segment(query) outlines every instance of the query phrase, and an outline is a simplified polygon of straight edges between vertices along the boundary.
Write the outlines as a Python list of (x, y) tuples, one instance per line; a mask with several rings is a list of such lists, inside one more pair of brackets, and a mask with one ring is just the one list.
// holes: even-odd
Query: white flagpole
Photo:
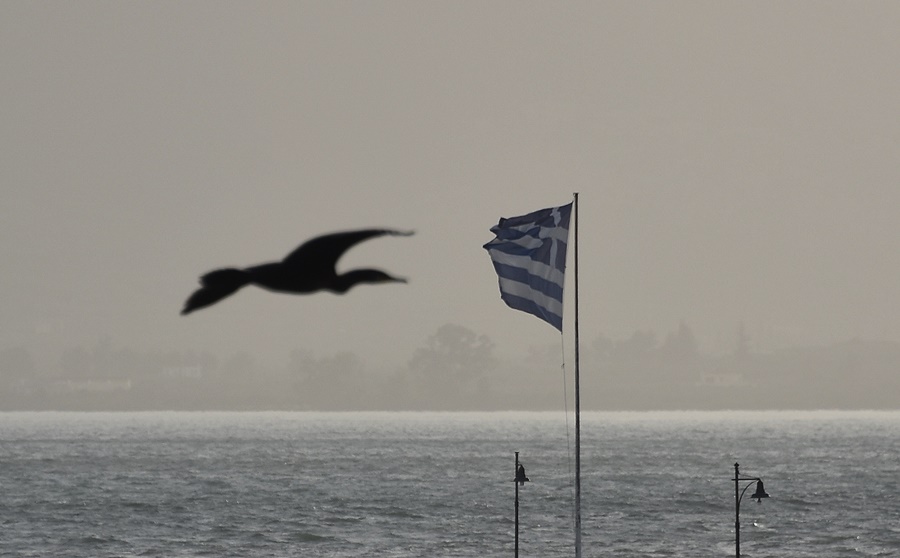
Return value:
[(575, 295), (574, 299), (575, 311), (574, 321), (575, 343), (575, 466), (575, 558), (581, 558), (582, 553), (581, 528), (581, 489), (580, 466), (580, 387), (579, 364), (579, 322), (578, 251), (579, 247), (578, 234), (579, 219), (578, 214), (578, 194), (577, 191), (574, 195), (574, 209), (575, 217), (574, 230), (575, 248), (574, 255), (574, 279)]

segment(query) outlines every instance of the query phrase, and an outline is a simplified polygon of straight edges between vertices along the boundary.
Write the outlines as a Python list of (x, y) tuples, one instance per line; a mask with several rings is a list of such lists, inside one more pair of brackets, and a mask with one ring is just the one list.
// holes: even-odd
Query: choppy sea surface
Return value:
[[(331, 557), (512, 556), (514, 548), (514, 451), (518, 451), (531, 481), (519, 491), (519, 555), (541, 557), (573, 556), (573, 420), (560, 413), (0, 413), (0, 556), (276, 556)], [(762, 477), (770, 498), (758, 503), (745, 495), (740, 506), (742, 554), (755, 557), (807, 557), (900, 556), (900, 412), (659, 412), (582, 414), (582, 499), (584, 557), (734, 556), (735, 521), (734, 462), (740, 462), (742, 475)]]

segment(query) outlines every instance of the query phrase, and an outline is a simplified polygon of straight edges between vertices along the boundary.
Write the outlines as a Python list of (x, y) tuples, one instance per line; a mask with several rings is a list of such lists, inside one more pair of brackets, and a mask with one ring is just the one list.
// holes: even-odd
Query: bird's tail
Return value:
[(202, 276), (200, 280), (202, 287), (194, 292), (186, 302), (181, 314), (187, 314), (195, 310), (209, 306), (230, 295), (250, 282), (250, 275), (245, 271), (234, 268), (226, 268), (212, 271)]

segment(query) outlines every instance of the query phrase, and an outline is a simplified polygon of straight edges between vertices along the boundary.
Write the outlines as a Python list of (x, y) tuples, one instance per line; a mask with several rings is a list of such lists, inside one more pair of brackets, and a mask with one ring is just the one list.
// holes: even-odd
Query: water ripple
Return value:
[[(572, 554), (571, 463), (562, 415), (535, 413), (448, 414), (160, 413), (0, 413), (0, 484), (3, 488), (0, 554), (14, 556), (414, 556), (504, 556), (511, 553), (513, 537), (513, 451), (520, 451), (532, 482), (520, 489), (520, 545), (524, 555), (554, 558)], [(895, 507), (900, 490), (900, 413), (608, 413), (583, 416), (583, 516), (585, 556), (731, 556), (734, 550), (733, 462), (740, 461), (742, 473), (764, 476), (771, 498), (760, 504), (747, 499), (741, 505), (742, 551), (749, 555), (836, 558), (851, 556), (900, 556), (900, 525)]]

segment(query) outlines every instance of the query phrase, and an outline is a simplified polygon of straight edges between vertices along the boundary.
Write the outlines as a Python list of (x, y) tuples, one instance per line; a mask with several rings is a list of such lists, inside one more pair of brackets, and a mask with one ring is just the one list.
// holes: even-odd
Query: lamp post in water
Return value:
[(529, 481), (525, 474), (524, 466), (520, 465), (518, 457), (520, 452), (516, 451), (515, 454), (515, 476), (514, 480), (515, 490), (515, 558), (518, 558), (519, 552), (519, 486), (524, 486), (524, 483)]
[[(739, 473), (739, 464), (735, 462), (734, 466), (735, 474), (734, 478), (735, 488), (735, 532), (736, 558), (740, 558), (740, 522), (739, 518), (740, 504), (742, 498), (749, 487), (756, 483), (756, 491), (751, 495), (751, 499), (757, 499), (758, 503), (761, 503), (762, 498), (767, 498), (770, 496), (765, 492), (762, 479), (755, 477), (741, 477)], [(750, 481), (740, 490), (740, 484), (745, 481)]]

